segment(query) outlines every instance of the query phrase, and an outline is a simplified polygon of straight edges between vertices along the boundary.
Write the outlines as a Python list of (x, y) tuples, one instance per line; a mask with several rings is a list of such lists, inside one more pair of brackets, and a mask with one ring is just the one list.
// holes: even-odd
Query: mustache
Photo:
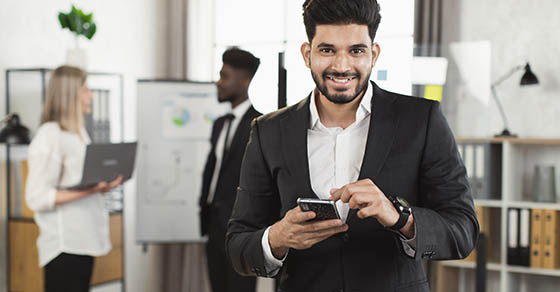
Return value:
[(337, 78), (348, 78), (355, 77), (359, 78), (360, 77), (360, 73), (358, 72), (340, 72), (330, 71), (326, 71), (322, 73), (324, 79), (325, 78), (328, 76), (334, 77)]

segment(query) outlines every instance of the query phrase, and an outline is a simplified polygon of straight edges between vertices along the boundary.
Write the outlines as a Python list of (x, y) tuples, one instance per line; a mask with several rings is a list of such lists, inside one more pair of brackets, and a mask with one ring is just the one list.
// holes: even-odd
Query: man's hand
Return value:
[[(393, 205), (379, 188), (369, 179), (363, 179), (356, 182), (348, 184), (338, 189), (331, 189), (330, 193), (331, 195), (330, 200), (336, 201), (340, 199), (343, 203), (348, 203), (349, 208), (354, 209), (360, 209), (357, 213), (358, 217), (362, 219), (369, 217), (374, 217), (384, 226), (389, 227), (395, 225), (399, 218), (399, 214)], [(406, 224), (400, 231), (406, 238), (412, 238), (414, 235), (414, 222), (412, 214)]]
[(283, 219), (273, 224), (269, 230), (269, 242), (273, 255), (279, 259), (283, 258), (290, 248), (301, 250), (309, 248), (315, 244), (333, 235), (347, 230), (348, 226), (338, 219), (310, 222), (306, 221), (313, 219), (316, 215), (313, 211), (303, 212), (298, 205), (287, 212)]

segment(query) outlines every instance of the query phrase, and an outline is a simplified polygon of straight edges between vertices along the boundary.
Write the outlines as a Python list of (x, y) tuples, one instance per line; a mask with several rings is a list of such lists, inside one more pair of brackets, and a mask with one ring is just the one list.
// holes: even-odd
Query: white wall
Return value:
[[(4, 115), (5, 97), (5, 84), (4, 73), (7, 68), (55, 67), (64, 63), (66, 50), (74, 45), (74, 40), (69, 31), (60, 29), (57, 18), (58, 11), (68, 12), (73, 3), (87, 12), (93, 11), (95, 21), (98, 27), (97, 33), (90, 42), (82, 41), (82, 46), (87, 49), (89, 56), (89, 70), (96, 71), (124, 73), (125, 79), (124, 89), (125, 97), (125, 138), (134, 139), (136, 135), (135, 99), (137, 78), (146, 78), (161, 77), (165, 75), (165, 46), (166, 36), (165, 25), (166, 1), (150, 0), (123, 0), (119, 1), (95, 0), (70, 1), (66, 0), (33, 1), (27, 0), (3, 0), (0, 4), (0, 70), (2, 74), (0, 80), (0, 114)], [(151, 246), (147, 254), (142, 253), (141, 247), (134, 243), (135, 204), (134, 189), (130, 182), (126, 189), (125, 198), (125, 278), (127, 291), (161, 291), (161, 248)], [(0, 240), (5, 242), (4, 234), (0, 234)], [(0, 292), (5, 288), (1, 282)], [(4, 269), (0, 273), (5, 274)]]
[[(560, 71), (560, 38), (558, 32), (560, 28), (560, 1), (554, 0), (533, 1), (529, 0), (445, 0), (443, 4), (443, 43), (487, 40), (491, 41), (491, 77), (493, 81), (505, 74), (516, 65), (529, 61), (540, 82), (539, 86), (519, 87), (519, 82), (523, 73), (519, 72), (498, 87), (498, 93), (510, 124), (510, 130), (522, 137), (560, 137)], [(502, 123), (496, 105), (492, 99), (487, 105), (483, 105), (471, 94), (457, 88), (447, 86), (443, 103), (448, 118), (457, 136), (490, 136), (501, 131)], [(450, 63), (451, 71), (454, 65)]]
[[(302, 5), (304, 1), (286, 0), (236, 0), (189, 0), (187, 65), (189, 79), (204, 81), (219, 79), (218, 73), (222, 65), (222, 54), (229, 46), (238, 46), (251, 52), (262, 61), (249, 89), (249, 97), (256, 109), (262, 113), (267, 113), (277, 109), (277, 80), (278, 52), (285, 52), (285, 66), (288, 72), (287, 79), (287, 104), (292, 105), (308, 95), (315, 85), (307, 68), (305, 67), (300, 51), (301, 44), (307, 41), (302, 14)], [(377, 0), (380, 2), (382, 19), (376, 39), (381, 46), (381, 55), (371, 76), (382, 88), (409, 95), (411, 90), (410, 69), (413, 47), (413, 24), (414, 0)], [(377, 80), (377, 70), (389, 71), (387, 80)]]

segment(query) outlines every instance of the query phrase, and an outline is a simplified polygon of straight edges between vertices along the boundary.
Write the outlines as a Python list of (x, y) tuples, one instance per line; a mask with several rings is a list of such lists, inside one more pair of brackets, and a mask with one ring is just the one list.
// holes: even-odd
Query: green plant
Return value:
[(89, 39), (93, 37), (96, 31), (96, 26), (92, 18), (93, 13), (85, 14), (81, 9), (77, 9), (73, 4), (70, 12), (66, 14), (61, 12), (58, 14), (58, 18), (61, 25), (63, 29), (67, 28), (77, 36), (82, 35)]

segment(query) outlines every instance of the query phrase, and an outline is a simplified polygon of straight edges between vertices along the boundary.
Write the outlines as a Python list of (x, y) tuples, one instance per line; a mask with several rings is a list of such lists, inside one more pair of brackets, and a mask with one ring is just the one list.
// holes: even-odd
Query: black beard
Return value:
[(322, 75), (322, 79), (323, 83), (319, 82), (321, 81), (315, 73), (311, 71), (313, 79), (319, 91), (331, 102), (338, 104), (344, 104), (349, 103), (356, 99), (365, 88), (367, 88), (369, 78), (371, 73), (359, 83), (357, 88), (353, 95), (341, 94), (335, 94), (333, 95), (329, 94), (328, 90), (325, 84), (328, 75), (335, 77), (342, 78), (355, 77), (358, 81), (362, 80), (360, 72), (352, 73), (343, 73), (331, 72), (325, 71)]

